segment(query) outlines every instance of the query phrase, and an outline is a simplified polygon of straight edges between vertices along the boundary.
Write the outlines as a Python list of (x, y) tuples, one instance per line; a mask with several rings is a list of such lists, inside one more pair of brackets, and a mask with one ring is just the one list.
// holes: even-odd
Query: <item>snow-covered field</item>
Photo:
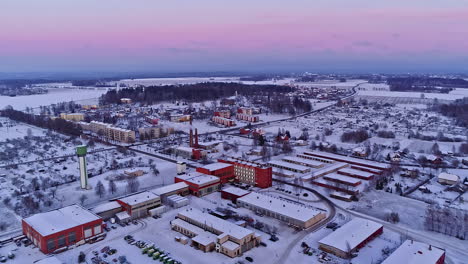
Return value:
[(0, 110), (9, 105), (18, 110), (24, 110), (26, 107), (35, 108), (42, 106), (46, 106), (57, 103), (73, 101), (80, 104), (98, 104), (98, 99), (102, 94), (106, 92), (105, 88), (86, 89), (68, 88), (49, 88), (47, 94), (42, 94), (23, 96), (10, 97), (8, 96), (0, 96)]
[[(454, 100), (463, 98), (463, 97), (467, 96), (466, 94), (454, 93), (447, 94), (437, 93), (430, 93), (408, 92), (402, 92), (382, 91), (358, 91), (357, 95), (360, 96), (373, 96), (390, 97), (413, 98), (417, 98), (434, 99), (436, 98), (440, 100), (454, 101)], [(421, 96), (423, 95), (424, 97)]]

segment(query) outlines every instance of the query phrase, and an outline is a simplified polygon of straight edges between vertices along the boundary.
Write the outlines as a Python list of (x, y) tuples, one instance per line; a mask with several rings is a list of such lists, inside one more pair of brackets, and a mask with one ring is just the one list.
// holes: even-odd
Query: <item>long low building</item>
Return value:
[(355, 165), (367, 167), (380, 170), (386, 170), (390, 169), (390, 165), (388, 164), (381, 163), (362, 159), (351, 157), (336, 154), (325, 152), (315, 151), (311, 151), (313, 152), (304, 152), (304, 154), (313, 157), (323, 158), (332, 160), (340, 162), (344, 162)]
[(99, 205), (93, 208), (92, 209), (91, 211), (102, 218), (105, 221), (111, 218), (115, 217), (115, 215), (123, 210), (121, 205), (116, 201), (110, 201), (112, 202), (107, 202)]
[(268, 161), (268, 165), (275, 168), (282, 169), (298, 173), (306, 173), (310, 172), (311, 169), (310, 168), (305, 166), (292, 163), (279, 160), (274, 160), (269, 162)]
[(103, 232), (102, 227), (103, 221), (100, 217), (76, 204), (52, 211), (36, 214), (22, 220), (22, 226), (23, 234), (31, 240), (43, 253), (48, 254), (86, 240), (99, 235)]
[(326, 212), (314, 208), (308, 207), (282, 199), (258, 193), (251, 193), (237, 199), (237, 205), (241, 206), (256, 212), (265, 214), (266, 215), (286, 222), (289, 224), (303, 228), (308, 228), (319, 222), (326, 217)]
[[(208, 213), (203, 212), (194, 208), (189, 208), (179, 212), (176, 220), (171, 221), (172, 228), (188, 236), (192, 237), (192, 245), (205, 251), (209, 251), (213, 250), (213, 242), (215, 242), (215, 247), (216, 251), (231, 257), (236, 257), (253, 248), (261, 242), (261, 237), (257, 234), (250, 230), (214, 216)], [(216, 235), (212, 237), (209, 233)]]
[(326, 166), (315, 171), (314, 171), (310, 174), (308, 174), (302, 177), (302, 179), (303, 181), (312, 180), (319, 178), (325, 175), (339, 171), (341, 169), (345, 168), (349, 166), (349, 164), (341, 162), (336, 162), (338, 163), (333, 163)]
[(355, 218), (350, 221), (327, 236), (319, 241), (319, 249), (342, 258), (349, 258), (359, 249), (365, 246), (365, 245), (376, 237), (383, 233), (383, 225), (372, 221), (360, 218)]
[(324, 175), (323, 178), (329, 181), (340, 183), (346, 185), (353, 186), (357, 186), (361, 184), (361, 180), (351, 177), (335, 173)]
[(149, 215), (149, 211), (161, 205), (161, 201), (159, 196), (153, 193), (148, 191), (143, 192), (118, 199), (117, 202), (121, 205), (125, 212), (129, 215), (131, 219), (141, 218)]
[(386, 259), (381, 264), (403, 264), (401, 263), (410, 264), (441, 264), (445, 263), (445, 251), (427, 244), (410, 240), (406, 240), (403, 244)]
[(307, 159), (299, 157), (285, 157), (281, 160), (288, 162), (296, 164), (313, 168), (320, 168), (324, 166), (325, 164), (321, 162), (309, 159)]
[(166, 198), (172, 195), (180, 195), (184, 196), (189, 194), (189, 186), (184, 182), (180, 182), (168, 185), (151, 190), (151, 192), (159, 196), (162, 202), (166, 202)]
[(374, 174), (368, 172), (350, 168), (344, 168), (342, 169), (341, 169), (336, 173), (340, 174), (355, 178), (366, 180), (371, 180), (374, 178)]

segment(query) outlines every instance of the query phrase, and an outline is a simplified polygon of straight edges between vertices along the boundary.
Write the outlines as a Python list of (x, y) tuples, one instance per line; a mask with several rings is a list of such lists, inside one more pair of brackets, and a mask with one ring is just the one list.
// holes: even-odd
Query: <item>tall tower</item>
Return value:
[(88, 177), (86, 165), (86, 161), (87, 147), (84, 145), (80, 146), (79, 145), (76, 149), (76, 153), (78, 157), (79, 161), (80, 179), (81, 188), (83, 189), (87, 189), (88, 187)]

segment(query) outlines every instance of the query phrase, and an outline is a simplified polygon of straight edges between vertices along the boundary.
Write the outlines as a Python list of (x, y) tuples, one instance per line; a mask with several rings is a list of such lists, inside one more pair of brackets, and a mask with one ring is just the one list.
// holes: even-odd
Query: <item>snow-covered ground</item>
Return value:
[(97, 104), (100, 96), (106, 92), (106, 88), (83, 89), (73, 88), (49, 88), (47, 94), (42, 94), (22, 96), (11, 97), (7, 96), (0, 96), (0, 110), (9, 105), (18, 110), (24, 110), (26, 107), (35, 108), (42, 106), (46, 106), (57, 103), (73, 101), (80, 104)]
[(403, 92), (383, 91), (358, 91), (357, 95), (360, 96), (373, 96), (390, 97), (413, 98), (417, 98), (434, 99), (436, 98), (440, 100), (454, 101), (454, 100), (463, 98), (463, 97), (467, 96), (466, 94), (454, 93), (445, 94), (441, 93), (430, 93), (408, 92)]

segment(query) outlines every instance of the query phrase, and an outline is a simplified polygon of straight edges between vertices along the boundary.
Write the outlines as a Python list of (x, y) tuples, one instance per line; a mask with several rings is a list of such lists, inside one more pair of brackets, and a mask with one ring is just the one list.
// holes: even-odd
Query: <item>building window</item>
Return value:
[(47, 241), (47, 250), (49, 251), (53, 251), (51, 250), (55, 249), (55, 243), (54, 239), (50, 239), (48, 240)]
[(70, 243), (74, 243), (76, 240), (76, 232), (70, 232), (68, 236), (68, 242)]
[(59, 235), (58, 242), (58, 247), (60, 248), (65, 246), (66, 244), (65, 235), (61, 235), (60, 237)]

